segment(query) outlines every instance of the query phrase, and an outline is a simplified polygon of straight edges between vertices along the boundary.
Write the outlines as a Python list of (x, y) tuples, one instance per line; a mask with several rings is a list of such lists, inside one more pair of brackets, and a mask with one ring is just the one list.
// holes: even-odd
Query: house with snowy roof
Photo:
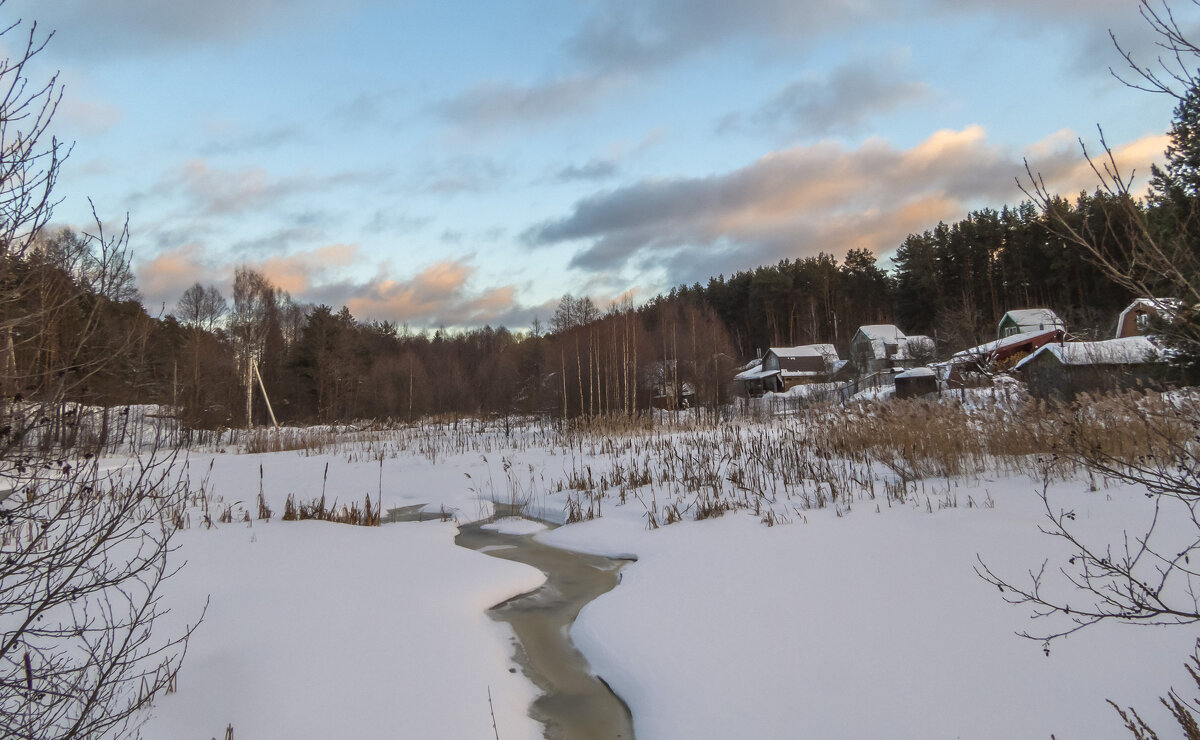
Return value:
[(874, 373), (885, 369), (914, 367), (932, 359), (935, 349), (933, 340), (923, 335), (906, 336), (896, 325), (861, 325), (852, 338), (850, 352), (851, 360), (860, 374)]
[(791, 347), (771, 347), (759, 361), (752, 364), (735, 376), (734, 380), (742, 384), (748, 395), (756, 396), (766, 392), (781, 392), (802, 384), (832, 381), (848, 363), (840, 359), (836, 348), (831, 344), (813, 344)]
[(1066, 324), (1052, 309), (1042, 308), (1032, 308), (1007, 311), (999, 322), (997, 337), (1001, 338), (1034, 331), (1044, 331), (1054, 329), (1066, 331)]
[(1150, 334), (1156, 322), (1174, 322), (1184, 307), (1183, 301), (1172, 298), (1138, 298), (1122, 311), (1118, 319), (1115, 334), (1116, 339)]
[(990, 372), (998, 369), (1002, 370), (1046, 345), (1053, 342), (1062, 343), (1066, 337), (1065, 331), (1058, 328), (1049, 328), (1017, 333), (970, 348), (955, 353), (943, 364), (960, 372)]
[(1168, 368), (1167, 353), (1149, 337), (1135, 336), (1092, 342), (1048, 343), (1015, 365), (1013, 371), (1023, 376), (1032, 394), (1039, 397), (1070, 399), (1083, 392), (1100, 392), (1138, 387), (1157, 387), (1162, 384)]

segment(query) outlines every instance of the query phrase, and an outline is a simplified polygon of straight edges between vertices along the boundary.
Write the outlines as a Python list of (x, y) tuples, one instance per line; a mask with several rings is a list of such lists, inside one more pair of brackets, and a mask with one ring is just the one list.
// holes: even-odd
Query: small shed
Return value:
[(1093, 342), (1070, 342), (1062, 344), (1048, 344), (1018, 363), (1013, 369), (1024, 376), (1031, 394), (1038, 397), (1068, 400), (1083, 392), (1101, 392), (1138, 387), (1151, 388), (1161, 386), (1167, 367), (1166, 358), (1162, 349), (1147, 337), (1136, 336)]
[(920, 396), (937, 392), (938, 388), (936, 373), (931, 367), (917, 367), (898, 373), (895, 377), (895, 397), (900, 399)]
[(1182, 301), (1172, 298), (1138, 298), (1122, 311), (1118, 319), (1115, 334), (1115, 338), (1122, 338), (1146, 335), (1150, 333), (1155, 321), (1172, 322), (1178, 317), (1183, 307)]
[(998, 326), (998, 338), (1002, 338), (1035, 331), (1058, 330), (1066, 331), (1066, 325), (1055, 312), (1047, 308), (1031, 308), (1007, 311), (1001, 319)]

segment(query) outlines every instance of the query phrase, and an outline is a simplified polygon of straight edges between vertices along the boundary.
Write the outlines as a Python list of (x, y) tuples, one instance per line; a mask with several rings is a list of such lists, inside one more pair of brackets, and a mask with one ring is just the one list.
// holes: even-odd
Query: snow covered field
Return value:
[[(1053, 644), (1051, 652), (1013, 632), (1043, 628), (974, 573), (977, 555), (1015, 582), (1059, 550), (1037, 527), (1044, 520), (1038, 480), (1014, 467), (910, 482), (902, 500), (884, 493), (893, 468), (858, 465), (861, 487), (824, 506), (820, 481), (785, 484), (721, 516), (692, 521), (714, 494), (703, 491), (705, 476), (761, 490), (735, 460), (701, 460), (702, 447), (672, 446), (671, 440), (708, 435), (728, 445), (731, 433), (753, 444), (777, 421), (696, 432), (670, 430), (582, 437), (557, 445), (541, 432), (507, 439), (493, 432), (445, 441), (360, 441), (341, 448), (261, 454), (193, 453), (186, 462), (193, 488), (204, 486), (213, 520), (228, 505), (235, 521), (205, 529), (200, 508), (193, 506), (176, 555), (188, 565), (171, 584), (168, 631), (195, 617), (211, 594), (207, 615), (192, 643), (175, 692), (158, 700), (145, 737), (220, 737), (230, 723), (239, 738), (492, 737), (492, 710), (502, 739), (539, 737), (541, 729), (524, 714), (536, 690), (513, 666), (507, 628), (487, 618), (486, 608), (541, 583), (539, 571), (456, 547), (454, 522), (396, 523), (375, 528), (278, 520), (286, 499), (381, 500), (384, 509), (422, 503), (461, 522), (487, 517), (494, 501), (526, 500), (549, 519), (593, 511), (601, 516), (537, 535), (558, 546), (611, 555), (634, 555), (619, 586), (584, 609), (572, 632), (579, 649), (631, 708), (639, 738), (893, 737), (898, 738), (1128, 738), (1105, 698), (1136, 707), (1153, 725), (1168, 727), (1156, 701), (1170, 686), (1187, 687), (1183, 662), (1195, 643), (1196, 629), (1100, 625)], [(1050, 483), (1051, 504), (1073, 512), (1082, 532), (1109, 542), (1146, 521), (1149, 500), (1137, 489), (1074, 477)], [(270, 522), (254, 520), (261, 470), (262, 491), (275, 515)], [(685, 468), (698, 490), (685, 490)]]

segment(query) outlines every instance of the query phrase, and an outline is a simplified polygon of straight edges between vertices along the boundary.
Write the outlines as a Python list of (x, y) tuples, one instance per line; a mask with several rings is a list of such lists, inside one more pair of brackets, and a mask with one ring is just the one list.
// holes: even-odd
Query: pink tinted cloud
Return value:
[(327, 303), (335, 308), (346, 305), (359, 320), (387, 320), (426, 326), (470, 326), (486, 324), (525, 325), (538, 309), (521, 305), (514, 285), (474, 287), (473, 278), (477, 271), (468, 258), (438, 261), (407, 278), (388, 277), (389, 271), (384, 265), (374, 265), (375, 277), (362, 281), (343, 279), (344, 273), (368, 264), (356, 245), (336, 244), (256, 261), (210, 260), (201, 245), (192, 243), (160, 254), (136, 266), (137, 280), (149, 306), (164, 306), (170, 312), (181, 294), (195, 282), (215, 285), (228, 296), (233, 273), (241, 265), (256, 270), (300, 302)]
[[(841, 255), (847, 248), (868, 248), (880, 255), (893, 249), (910, 233), (931, 228), (939, 221), (960, 218), (973, 208), (1014, 204), (1024, 198), (1016, 182), (1024, 175), (1024, 155), (991, 142), (982, 126), (936, 132), (906, 150), (876, 138), (853, 148), (831, 141), (774, 151), (741, 168), (704, 177), (650, 179), (583, 198), (565, 216), (530, 227), (522, 236), (532, 246), (579, 244), (572, 265), (595, 273), (617, 270), (628, 264), (670, 264), (688, 269), (687, 281), (788, 257), (802, 257), (822, 251)], [(1056, 191), (1068, 195), (1096, 187), (1096, 179), (1070, 134), (1059, 133), (1030, 148), (1029, 161)], [(1114, 154), (1121, 167), (1146, 174), (1150, 162), (1160, 156), (1166, 141), (1160, 136), (1150, 136), (1118, 146)]]

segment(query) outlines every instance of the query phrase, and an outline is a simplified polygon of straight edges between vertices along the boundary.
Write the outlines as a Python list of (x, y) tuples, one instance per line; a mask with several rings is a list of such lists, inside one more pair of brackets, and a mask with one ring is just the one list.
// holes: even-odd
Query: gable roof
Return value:
[(838, 354), (836, 348), (831, 344), (813, 344), (791, 347), (771, 347), (768, 351), (783, 359), (784, 358), (811, 357), (818, 356), (826, 358), (838, 359)]
[(857, 333), (862, 333), (868, 340), (878, 340), (897, 341), (905, 338), (906, 335), (895, 325), (867, 325), (859, 327)]
[(957, 364), (984, 359), (991, 355), (1009, 347), (1026, 343), (1057, 333), (1059, 329), (1044, 329), (1023, 332), (985, 343), (975, 347), (954, 353), (948, 363)]
[(1082, 366), (1087, 365), (1129, 365), (1163, 361), (1163, 352), (1153, 341), (1143, 336), (1121, 338), (1091, 342), (1070, 342), (1062, 344), (1047, 344), (1015, 365), (1013, 369), (1018, 370), (1028, 365), (1044, 353), (1050, 352), (1062, 365)]
[(1065, 324), (1055, 312), (1046, 308), (1033, 308), (1029, 309), (1019, 309), (1006, 312), (1000, 321), (1000, 327), (1004, 324), (1006, 319), (1012, 321), (1022, 332), (1039, 329), (1066, 328)]
[[(831, 344), (814, 344), (791, 347), (773, 347), (768, 350), (768, 354), (777, 357), (781, 374), (783, 378), (814, 377), (823, 375), (833, 372), (839, 360), (836, 348)], [(767, 356), (764, 354), (763, 365), (767, 365)]]
[(1125, 322), (1130, 313), (1151, 313), (1166, 321), (1173, 321), (1184, 305), (1181, 300), (1173, 298), (1137, 298), (1127, 307), (1121, 313), (1118, 318), (1116, 328), (1116, 337), (1120, 335)]

